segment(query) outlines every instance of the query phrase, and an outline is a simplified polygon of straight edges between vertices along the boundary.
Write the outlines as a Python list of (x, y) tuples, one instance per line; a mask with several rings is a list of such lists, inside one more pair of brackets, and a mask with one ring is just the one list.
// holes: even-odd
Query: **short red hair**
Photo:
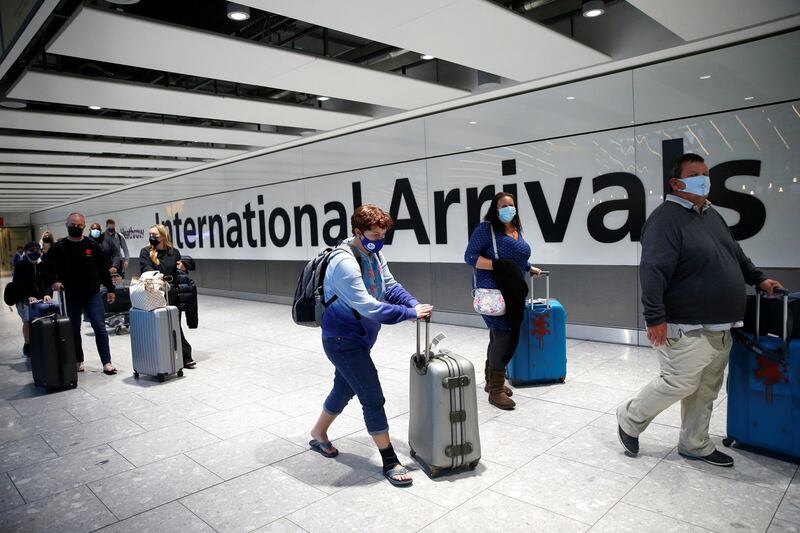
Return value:
[(390, 215), (385, 212), (374, 204), (365, 204), (355, 209), (354, 213), (351, 217), (351, 224), (353, 233), (357, 229), (362, 232), (369, 231), (372, 227), (377, 226), (382, 229), (387, 230), (391, 229), (393, 225), (393, 221)]

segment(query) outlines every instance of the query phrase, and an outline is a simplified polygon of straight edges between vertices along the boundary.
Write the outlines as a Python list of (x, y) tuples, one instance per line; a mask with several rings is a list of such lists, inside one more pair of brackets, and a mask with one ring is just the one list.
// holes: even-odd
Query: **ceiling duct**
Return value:
[(485, 88), (492, 88), (496, 87), (500, 85), (501, 77), (497, 75), (482, 71), (478, 70), (477, 73), (477, 83), (478, 87)]

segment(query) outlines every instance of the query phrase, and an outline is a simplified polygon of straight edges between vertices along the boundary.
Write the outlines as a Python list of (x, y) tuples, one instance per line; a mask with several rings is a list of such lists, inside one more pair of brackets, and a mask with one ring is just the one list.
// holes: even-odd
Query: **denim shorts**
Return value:
[(29, 322), (29, 316), (30, 304), (23, 302), (17, 302), (16, 307), (17, 311), (23, 322)]

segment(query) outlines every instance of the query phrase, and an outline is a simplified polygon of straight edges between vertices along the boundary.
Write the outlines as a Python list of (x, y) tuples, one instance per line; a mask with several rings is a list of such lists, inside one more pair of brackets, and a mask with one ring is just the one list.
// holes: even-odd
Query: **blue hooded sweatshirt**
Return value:
[[(350, 245), (353, 237), (344, 241), (338, 250), (334, 251), (330, 257), (323, 284), (325, 301), (330, 300), (335, 294), (338, 298), (324, 311), (322, 322), (322, 338), (340, 337), (355, 340), (370, 349), (375, 343), (382, 324), (394, 324), (417, 317), (415, 306), (420, 303), (394, 279), (382, 254), (365, 254)], [(382, 287), (378, 300), (369, 293), (366, 284), (370, 270), (381, 272), (380, 280)], [(360, 269), (357, 260), (362, 264)]]

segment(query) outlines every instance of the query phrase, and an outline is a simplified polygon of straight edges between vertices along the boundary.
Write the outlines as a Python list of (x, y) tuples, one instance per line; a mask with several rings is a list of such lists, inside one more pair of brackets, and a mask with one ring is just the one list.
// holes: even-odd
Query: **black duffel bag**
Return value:
[[(783, 337), (783, 299), (779, 296), (762, 296), (760, 308), (760, 327), (759, 336), (772, 335)], [(800, 338), (800, 292), (793, 292), (788, 295), (788, 318), (787, 322), (788, 338)], [(748, 294), (744, 323), (742, 330), (749, 333), (756, 333), (756, 296)]]

